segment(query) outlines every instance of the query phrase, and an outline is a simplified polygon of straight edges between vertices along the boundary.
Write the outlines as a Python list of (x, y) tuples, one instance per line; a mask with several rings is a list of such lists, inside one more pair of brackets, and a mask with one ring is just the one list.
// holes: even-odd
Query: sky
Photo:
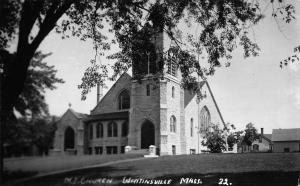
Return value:
[[(230, 67), (225, 67), (217, 68), (215, 75), (207, 78), (210, 85), (225, 122), (233, 123), (240, 130), (244, 129), (247, 123), (252, 122), (257, 129), (264, 128), (265, 133), (271, 133), (272, 129), (283, 128), (300, 128), (300, 61), (282, 69), (278, 66), (280, 61), (293, 54), (293, 48), (300, 44), (300, 1), (294, 1), (297, 13), (296, 20), (289, 24), (276, 23), (269, 15), (253, 28), (252, 36), (261, 48), (260, 56), (244, 59), (241, 50), (237, 49), (234, 54)], [(96, 104), (96, 89), (92, 90), (88, 95), (86, 101), (81, 101), (81, 96), (80, 91), (77, 87), (81, 82), (84, 70), (89, 66), (89, 60), (94, 57), (94, 53), (91, 42), (82, 42), (75, 38), (61, 40), (61, 35), (51, 32), (38, 49), (44, 52), (52, 52), (53, 54), (44, 60), (50, 65), (54, 65), (58, 71), (57, 76), (65, 80), (65, 84), (57, 84), (57, 89), (52, 91), (46, 91), (46, 101), (49, 106), (50, 114), (60, 116), (68, 109), (70, 103), (72, 109), (78, 112), (89, 114)], [(108, 63), (108, 60), (103, 57), (98, 59), (104, 64)], [(114, 83), (107, 80), (107, 86), (109, 87)], [(116, 46), (111, 52), (117, 51)], [(104, 89), (105, 94), (108, 89)]]

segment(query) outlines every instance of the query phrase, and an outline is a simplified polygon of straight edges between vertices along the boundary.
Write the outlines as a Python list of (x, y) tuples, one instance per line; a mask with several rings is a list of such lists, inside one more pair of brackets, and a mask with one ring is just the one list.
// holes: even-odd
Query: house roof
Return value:
[(272, 134), (264, 134), (263, 136), (271, 141), (272, 137)]
[(272, 134), (272, 141), (300, 141), (300, 128), (294, 128), (290, 129), (273, 129)]

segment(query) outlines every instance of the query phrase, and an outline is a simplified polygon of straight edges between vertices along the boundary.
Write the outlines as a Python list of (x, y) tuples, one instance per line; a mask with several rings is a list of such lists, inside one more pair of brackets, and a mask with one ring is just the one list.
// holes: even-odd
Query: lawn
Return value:
[[(163, 180), (165, 181), (172, 180), (171, 185), (179, 185), (182, 179), (191, 178), (195, 179), (193, 183), (198, 183), (203, 182), (202, 185), (291, 185), (296, 185), (300, 170), (300, 153), (258, 153), (256, 154), (212, 154), (190, 155), (167, 156), (151, 159), (145, 159), (136, 161), (120, 163), (111, 165), (79, 170), (42, 177), (17, 184), (18, 185), (77, 185), (119, 185), (127, 181), (128, 185), (134, 184), (128, 178)], [(112, 183), (106, 184), (104, 179), (112, 181)], [(136, 182), (136, 185), (147, 185), (144, 183)]]
[(120, 161), (130, 159), (142, 158), (144, 156), (141, 154), (123, 154), (119, 155), (95, 155), (73, 156), (62, 156), (40, 157), (14, 158), (10, 159), (4, 159), (4, 170), (9, 173), (9, 179), (13, 178), (17, 178), (37, 175), (38, 174), (46, 174), (52, 172), (62, 171), (72, 169), (76, 169), (89, 166), (93, 166), (105, 163)]

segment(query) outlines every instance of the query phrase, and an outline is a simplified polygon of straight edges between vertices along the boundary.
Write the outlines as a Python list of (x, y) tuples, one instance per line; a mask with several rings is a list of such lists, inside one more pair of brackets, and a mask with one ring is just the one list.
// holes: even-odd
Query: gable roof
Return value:
[(294, 128), (290, 129), (273, 129), (272, 134), (272, 141), (300, 141), (300, 128)]
[(214, 104), (216, 107), (218, 113), (220, 117), (223, 124), (224, 126), (225, 124), (223, 117), (217, 104), (213, 94), (209, 85), (207, 81), (205, 81), (206, 84), (210, 93), (213, 100)]
[[(211, 89), (207, 81), (201, 81), (197, 84), (200, 90), (204, 85), (206, 85), (208, 90), (210, 94), (217, 111), (224, 126), (225, 124), (225, 123), (222, 115), (215, 99)], [(185, 106), (189, 104), (188, 103), (196, 96), (196, 93), (193, 92), (193, 94), (190, 90), (186, 89), (185, 88), (184, 104)], [(188, 94), (190, 95), (185, 95)]]
[(118, 79), (111, 87), (107, 92), (96, 105), (91, 111), (92, 112), (97, 108), (99, 104), (101, 104), (105, 97), (110, 94), (110, 93), (118, 82), (122, 79), (126, 77), (133, 78), (126, 72), (124, 72)]
[(73, 109), (69, 108), (70, 109), (66, 109), (68, 110), (62, 115), (58, 121), (60, 120), (69, 112), (73, 115), (78, 119), (83, 119), (88, 117), (88, 115), (86, 114), (81, 113), (77, 112), (76, 113)]
[(266, 140), (267, 139), (271, 141), (272, 137), (272, 134), (263, 134), (263, 136)]
[(79, 119), (88, 117), (88, 115), (83, 113), (75, 112), (73, 109), (69, 108), (71, 109), (67, 109), (71, 111), (69, 112), (72, 112), (75, 116), (76, 117)]

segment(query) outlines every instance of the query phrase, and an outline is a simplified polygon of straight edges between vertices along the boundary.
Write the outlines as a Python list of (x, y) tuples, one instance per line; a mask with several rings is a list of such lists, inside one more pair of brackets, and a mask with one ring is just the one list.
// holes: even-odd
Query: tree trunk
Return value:
[(23, 48), (23, 52), (18, 50), (16, 57), (13, 60), (8, 62), (7, 66), (7, 70), (5, 75), (3, 78), (3, 72), (1, 75), (1, 105), (0, 110), (1, 118), (0, 116), (1, 124), (1, 130), (0, 134), (1, 144), (0, 152), (1, 164), (0, 162), (1, 173), (0, 182), (3, 183), (3, 159), (4, 155), (3, 142), (3, 131), (4, 127), (7, 123), (9, 115), (13, 112), (13, 107), (20, 93), (22, 92), (27, 73), (27, 71), (31, 58), (33, 57), (34, 51), (31, 51), (27, 48)]

